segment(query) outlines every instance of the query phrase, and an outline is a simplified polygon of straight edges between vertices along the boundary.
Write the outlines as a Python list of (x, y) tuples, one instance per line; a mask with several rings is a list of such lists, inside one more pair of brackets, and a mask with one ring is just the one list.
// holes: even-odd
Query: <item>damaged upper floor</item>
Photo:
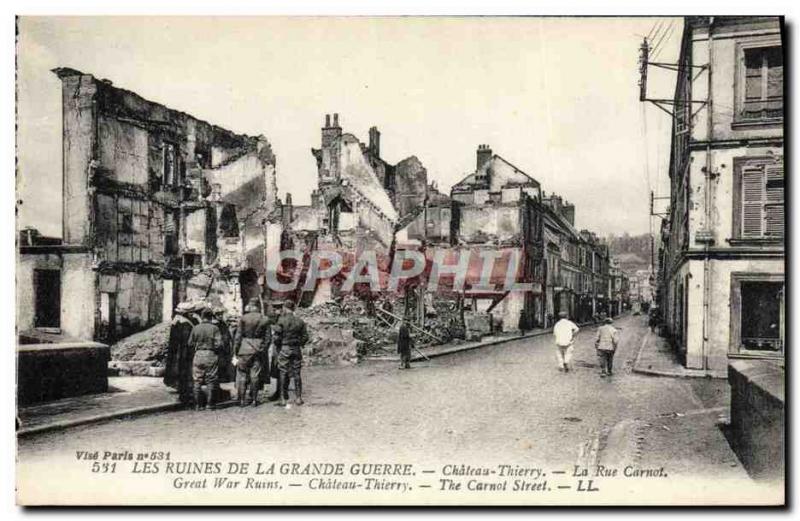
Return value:
[(276, 158), (266, 137), (239, 134), (144, 98), (133, 92), (116, 87), (110, 82), (70, 68), (57, 68), (52, 71), (62, 80), (63, 131), (63, 234), (64, 243), (91, 246), (99, 262), (124, 263), (169, 263), (184, 267), (194, 267), (221, 262), (236, 266), (259, 241), (262, 220), (275, 206), (277, 189), (275, 175)]

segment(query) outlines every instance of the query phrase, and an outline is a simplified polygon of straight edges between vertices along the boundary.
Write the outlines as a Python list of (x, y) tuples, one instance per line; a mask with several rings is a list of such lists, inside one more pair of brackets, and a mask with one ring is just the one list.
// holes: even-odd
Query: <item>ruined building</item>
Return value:
[[(312, 192), (310, 206), (294, 206), (289, 195), (282, 207), (282, 219), (285, 229), (281, 244), (310, 251), (316, 249), (331, 249), (343, 254), (346, 262), (359, 257), (363, 252), (375, 252), (382, 272), (388, 271), (397, 231), (408, 227), (413, 235), (423, 235), (425, 227), (421, 222), (426, 195), (436, 190), (427, 183), (427, 171), (417, 157), (411, 156), (393, 165), (381, 158), (380, 141), (381, 135), (376, 127), (369, 128), (369, 143), (362, 143), (355, 135), (343, 132), (337, 114), (325, 116), (325, 124), (321, 131), (321, 147), (311, 149), (318, 168), (317, 188)], [(332, 297), (329, 281), (323, 281), (320, 287), (302, 297), (304, 305), (322, 301)]]
[(59, 68), (52, 71), (62, 80), (63, 136), (63, 246), (20, 247), (20, 328), (53, 327), (70, 336), (111, 340), (168, 319), (179, 299), (201, 298), (220, 303), (238, 313), (242, 300), (260, 294), (258, 279), (265, 266), (263, 218), (276, 206), (275, 158), (266, 137), (237, 134), (113, 86), (111, 82), (68, 68)]
[[(491, 150), (488, 145), (479, 145), (476, 154), (476, 169), (452, 187), (451, 196), (454, 203), (454, 241), (460, 250), (472, 252), (468, 277), (467, 292), (472, 298), (475, 311), (489, 311), (505, 331), (540, 327), (543, 314), (542, 286), (545, 274), (542, 259), (542, 226), (541, 187), (539, 182)], [(495, 269), (491, 281), (497, 285), (496, 289), (477, 288), (482, 252), (498, 251), (501, 256), (495, 262)], [(516, 280), (533, 284), (533, 291), (504, 291), (499, 288), (504, 280), (505, 270), (514, 255), (518, 260)]]

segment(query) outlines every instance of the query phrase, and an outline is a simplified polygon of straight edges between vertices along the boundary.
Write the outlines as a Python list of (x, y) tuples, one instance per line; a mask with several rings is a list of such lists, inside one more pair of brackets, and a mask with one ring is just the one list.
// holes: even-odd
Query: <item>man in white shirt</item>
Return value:
[(573, 351), (573, 346), (575, 335), (579, 332), (579, 327), (567, 318), (567, 313), (563, 311), (559, 313), (560, 320), (553, 326), (553, 334), (556, 346), (558, 364), (560, 371), (569, 372)]

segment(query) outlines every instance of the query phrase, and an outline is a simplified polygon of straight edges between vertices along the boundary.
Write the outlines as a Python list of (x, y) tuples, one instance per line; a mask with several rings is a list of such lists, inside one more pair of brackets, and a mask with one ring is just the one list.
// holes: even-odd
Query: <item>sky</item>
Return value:
[[(649, 190), (667, 196), (670, 118), (656, 107), (639, 101), (637, 58), (642, 36), (661, 27), (664, 36), (657, 61), (676, 61), (683, 22), (677, 18), (565, 18), (505, 17), (420, 18), (138, 17), (20, 17), (17, 51), (18, 227), (34, 226), (47, 235), (61, 237), (61, 85), (50, 69), (68, 66), (110, 81), (149, 99), (239, 133), (267, 136), (277, 157), (277, 183), (281, 196), (290, 191), (295, 204), (307, 204), (318, 173), (310, 148), (320, 146), (320, 130), (326, 114), (338, 112), (341, 127), (366, 142), (372, 125), (380, 129), (382, 157), (391, 164), (415, 154), (428, 170), (429, 179), (444, 191), (474, 169), (477, 145), (484, 144), (540, 182), (546, 194), (556, 193), (576, 205), (576, 226), (604, 235), (649, 232)], [(672, 97), (675, 76), (651, 69), (648, 88), (651, 96)]]

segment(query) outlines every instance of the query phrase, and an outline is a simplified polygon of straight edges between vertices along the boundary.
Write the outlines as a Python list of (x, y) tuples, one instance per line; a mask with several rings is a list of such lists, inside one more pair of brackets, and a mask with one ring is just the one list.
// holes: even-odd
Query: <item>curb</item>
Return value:
[[(148, 414), (163, 412), (169, 412), (183, 409), (187, 407), (179, 402), (163, 402), (158, 404), (130, 408), (71, 420), (52, 423), (29, 428), (22, 428), (16, 431), (17, 438), (64, 430), (83, 425), (103, 423), (119, 418), (141, 416)], [(216, 409), (223, 409), (236, 405), (237, 401), (234, 399), (216, 403)]]
[[(552, 333), (552, 328), (548, 328), (534, 333), (527, 333), (522, 335), (502, 337), (483, 343), (461, 345), (451, 348), (447, 348), (437, 352), (425, 353), (426, 357), (430, 359), (452, 354), (493, 346), (509, 342), (537, 337), (547, 335)], [(365, 357), (363, 361), (379, 361), (400, 362), (400, 356), (374, 356), (372, 357)], [(413, 362), (426, 360), (420, 354), (414, 354), (411, 358)], [(577, 324), (581, 327), (589, 327), (599, 325), (593, 322)]]
[(708, 373), (702, 370), (685, 369), (681, 372), (664, 371), (651, 369), (644, 369), (639, 367), (641, 357), (646, 347), (647, 341), (652, 334), (652, 331), (648, 330), (638, 351), (632, 368), (632, 372), (650, 376), (678, 378), (704, 378), (727, 379), (727, 375)]
[[(522, 335), (497, 338), (484, 343), (468, 344), (445, 349), (437, 352), (425, 353), (426, 357), (430, 359), (452, 354), (469, 351), (522, 339), (532, 338), (551, 333), (551, 330), (543, 331)], [(372, 357), (367, 357), (362, 360), (366, 361), (385, 361), (396, 362), (400, 361), (400, 356), (376, 356)], [(426, 359), (419, 354), (415, 354), (411, 357), (411, 361), (423, 361)]]
[(21, 438), (37, 434), (63, 430), (74, 427), (88, 424), (99, 423), (123, 417), (136, 416), (152, 413), (176, 410), (182, 408), (183, 404), (176, 402), (163, 402), (158, 404), (130, 408), (92, 416), (63, 421), (27, 428), (22, 428), (16, 431), (17, 438)]

